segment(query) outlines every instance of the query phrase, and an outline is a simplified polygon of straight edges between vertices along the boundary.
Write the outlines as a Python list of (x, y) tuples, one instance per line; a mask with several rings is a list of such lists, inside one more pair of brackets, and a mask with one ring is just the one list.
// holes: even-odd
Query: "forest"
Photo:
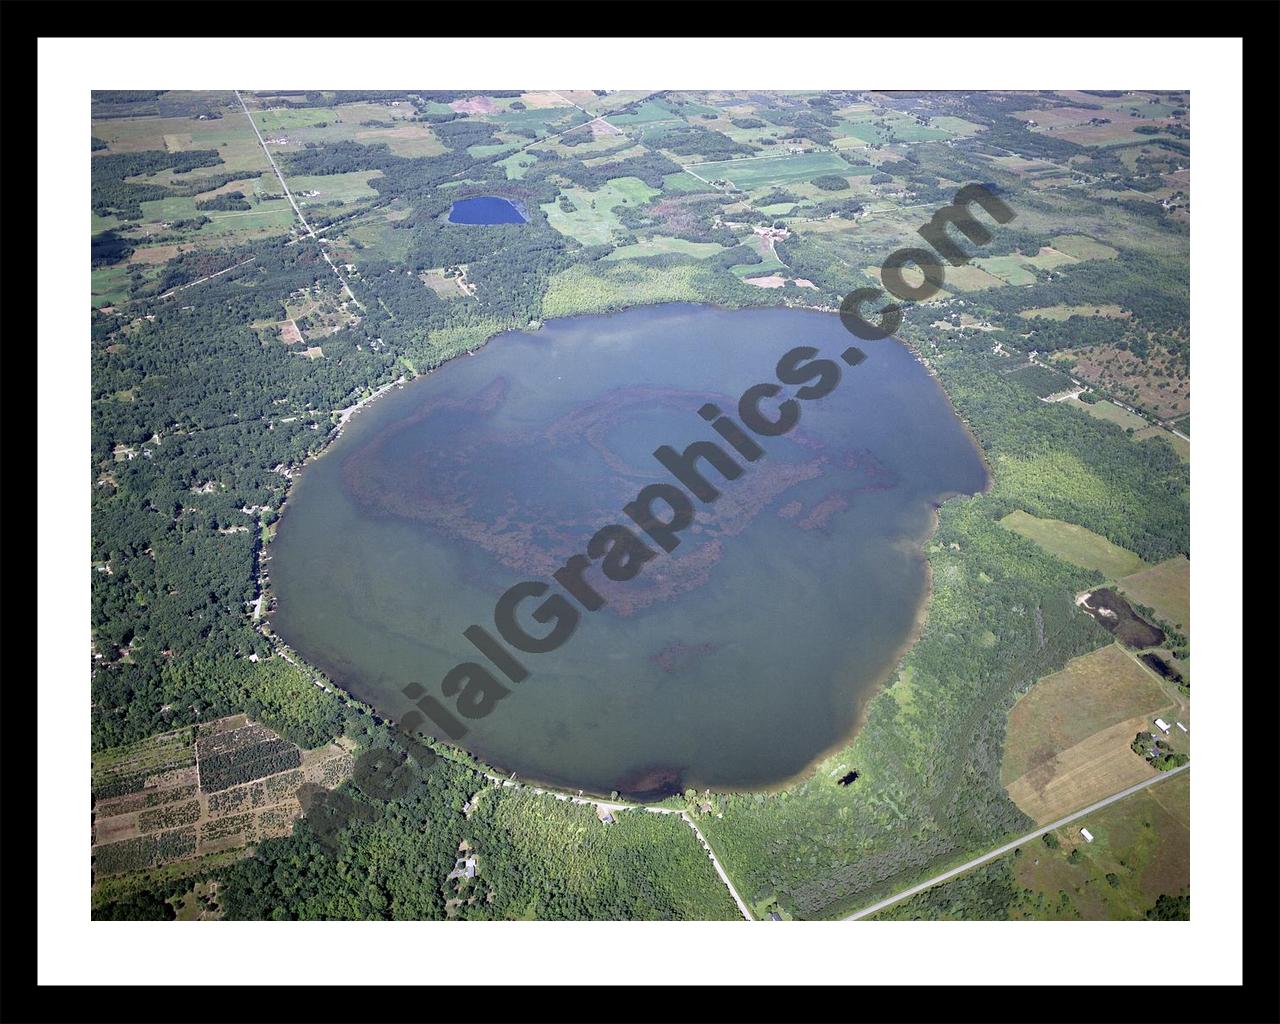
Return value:
[[(425, 767), (397, 753), (408, 783), (398, 797), (370, 799), (352, 782), (343, 789), (361, 807), (339, 834), (336, 851), (318, 842), (305, 818), (293, 836), (261, 843), (255, 856), (221, 872), (221, 896), (229, 918), (247, 920), (393, 919), (397, 920), (482, 919), (734, 919), (740, 915), (688, 827), (676, 816), (621, 812), (613, 824), (603, 824), (592, 808), (517, 789), (496, 788), (475, 771), (444, 757)], [(384, 727), (361, 721), (350, 728), (366, 749), (395, 749), (395, 739)], [(448, 880), (462, 842), (480, 865), (476, 878)]]
[(172, 153), (160, 150), (110, 154), (96, 157), (91, 162), (91, 206), (94, 213), (104, 217), (114, 215), (124, 219), (139, 219), (142, 214), (140, 203), (162, 198), (172, 193), (167, 187), (155, 184), (141, 184), (126, 182), (127, 177), (152, 174), (165, 169), (178, 173), (222, 163), (218, 150), (192, 150)]

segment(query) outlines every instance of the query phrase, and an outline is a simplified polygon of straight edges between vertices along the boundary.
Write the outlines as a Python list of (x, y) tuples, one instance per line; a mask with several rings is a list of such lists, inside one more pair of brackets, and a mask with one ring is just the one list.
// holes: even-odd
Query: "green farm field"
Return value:
[(1015, 510), (1001, 520), (1001, 525), (1034, 541), (1050, 553), (1082, 568), (1095, 569), (1111, 580), (1141, 571), (1147, 565), (1140, 557), (1112, 543), (1105, 538), (1083, 527), (1057, 520), (1037, 518), (1021, 510)]
[(568, 235), (585, 245), (597, 245), (610, 241), (615, 230), (622, 230), (622, 225), (614, 210), (620, 206), (640, 206), (659, 193), (636, 177), (612, 178), (596, 191), (571, 187), (562, 190), (562, 195), (566, 196), (576, 209), (567, 213), (557, 200), (541, 205), (551, 226), (563, 234)]
[(724, 247), (717, 243), (693, 242), (678, 238), (662, 236), (653, 236), (633, 244), (619, 247), (603, 259), (607, 261), (641, 258), (672, 253), (701, 258), (723, 251)]
[(787, 156), (749, 157), (741, 159), (691, 164), (686, 165), (704, 179), (710, 180), (725, 179), (733, 182), (736, 187), (748, 191), (763, 187), (807, 180), (826, 174), (848, 176), (874, 173), (874, 167), (854, 167), (832, 152), (819, 152)]
[(1180, 555), (1118, 580), (1121, 590), (1132, 600), (1152, 608), (1161, 619), (1172, 624), (1184, 633), (1189, 633), (1190, 619), (1190, 560)]
[(119, 304), (126, 299), (129, 293), (130, 268), (126, 261), (111, 266), (92, 270), (91, 275), (91, 304), (96, 307)]
[[(1006, 787), (1035, 769), (1041, 769), (1077, 744), (1110, 727), (1133, 718), (1155, 714), (1174, 705), (1154, 675), (1146, 670), (1118, 644), (1113, 643), (1069, 662), (1062, 670), (1037, 681), (1012, 708), (1000, 776)], [(1141, 760), (1130, 752), (1134, 763)]]
[[(350, 173), (309, 176), (286, 176), (289, 187), (299, 204), (305, 207), (337, 202), (348, 204), (377, 197), (379, 193), (370, 186), (370, 182), (381, 175), (381, 171), (358, 171)], [(315, 190), (319, 195), (312, 197), (304, 194)]]
[(1142, 430), (1149, 426), (1148, 422), (1143, 418), (1108, 400), (1102, 400), (1092, 403), (1083, 402), (1078, 399), (1072, 399), (1072, 404), (1089, 415), (1106, 422), (1114, 423), (1124, 429)]
[(1118, 254), (1117, 250), (1108, 245), (1088, 236), (1082, 235), (1061, 235), (1050, 239), (1052, 247), (1079, 260), (1104, 259), (1114, 259)]
[(1016, 286), (1033, 284), (1036, 280), (1035, 276), (1026, 266), (1026, 259), (1018, 255), (987, 257), (975, 259), (973, 264), (1004, 282)]
[(1061, 304), (1056, 306), (1033, 308), (1019, 311), (1019, 316), (1029, 319), (1040, 318), (1058, 321), (1064, 321), (1074, 316), (1093, 316), (1120, 319), (1126, 319), (1131, 315), (1116, 304), (1088, 305), (1077, 305)]

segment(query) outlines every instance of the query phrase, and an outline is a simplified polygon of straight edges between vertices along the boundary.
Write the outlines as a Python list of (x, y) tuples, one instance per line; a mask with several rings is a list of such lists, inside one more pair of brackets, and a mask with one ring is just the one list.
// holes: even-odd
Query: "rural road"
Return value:
[(166, 299), (179, 292), (203, 283), (230, 272), (255, 260), (256, 256), (251, 257), (225, 269), (174, 288), (157, 297), (157, 301)]
[(856, 920), (867, 916), (994, 859), (1048, 832), (1052, 831), (1189, 769), (1189, 763), (1141, 782), (1019, 838), (920, 884), (911, 887), (843, 918), (843, 920)]
[(515, 788), (526, 788), (538, 795), (550, 795), (556, 799), (583, 805), (590, 805), (609, 812), (619, 812), (629, 810), (637, 810), (658, 814), (679, 816), (691, 830), (707, 854), (716, 872), (728, 890), (743, 917), (748, 921), (755, 920), (750, 910), (733, 885), (707, 840), (687, 812), (679, 809), (658, 807), (621, 802), (603, 801), (580, 796), (574, 796), (541, 787), (527, 786), (510, 778), (504, 778), (483, 771), (484, 777), (501, 786)]
[[(238, 90), (233, 91), (260, 144), (289, 201), (308, 236), (314, 239), (318, 236), (307, 221), (287, 184), (264, 139)], [(320, 245), (321, 254), (339, 281), (349, 298), (364, 312), (365, 308), (355, 296), (348, 283), (330, 257), (327, 251)]]

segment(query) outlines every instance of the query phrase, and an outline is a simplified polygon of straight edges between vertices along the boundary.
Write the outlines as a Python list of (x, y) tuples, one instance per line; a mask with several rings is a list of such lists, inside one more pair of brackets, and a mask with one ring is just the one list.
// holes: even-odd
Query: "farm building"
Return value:
[(1081, 834), (1088, 844), (1093, 842), (1093, 836), (1087, 828), (1081, 828), (1080, 831)]
[(610, 813), (605, 813), (600, 819), (602, 823), (606, 825), (613, 824), (615, 820)]
[(769, 921), (778, 921), (782, 920), (780, 916), (777, 912), (769, 912)]
[(1153, 723), (1160, 729), (1163, 734), (1167, 735), (1170, 730), (1170, 726), (1160, 718), (1156, 718)]
[(1188, 728), (1182, 723), (1179, 721), (1175, 723), (1178, 728), (1185, 733), (1188, 733)]

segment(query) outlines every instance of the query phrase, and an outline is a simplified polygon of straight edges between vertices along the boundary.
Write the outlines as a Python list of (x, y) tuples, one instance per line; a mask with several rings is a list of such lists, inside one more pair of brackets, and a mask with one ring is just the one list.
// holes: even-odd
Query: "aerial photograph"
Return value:
[[(93, 90), (89, 110), (91, 409), (88, 475), (73, 482), (90, 503), (89, 575), (91, 767), (74, 814), (83, 874), (69, 879), (97, 921), (480, 921), (1191, 921), (1191, 90), (1086, 88), (1007, 91), (601, 89), (563, 88)], [(62, 635), (83, 665), (81, 626)], [(78, 286), (60, 296), (84, 318)]]

